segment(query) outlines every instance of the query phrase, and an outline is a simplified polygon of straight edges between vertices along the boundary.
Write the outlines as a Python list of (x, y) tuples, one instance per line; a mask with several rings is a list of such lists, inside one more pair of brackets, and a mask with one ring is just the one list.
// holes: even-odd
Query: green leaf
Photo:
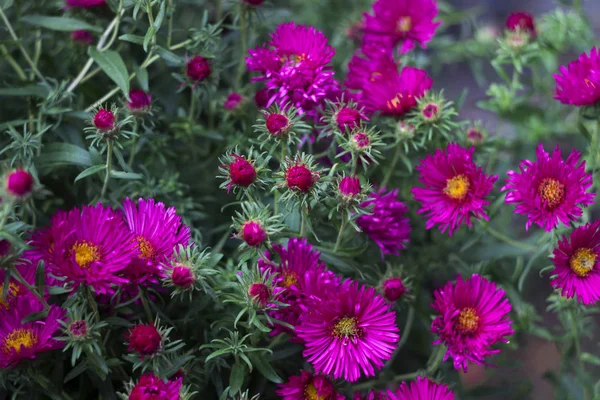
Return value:
[(233, 366), (231, 370), (230, 378), (229, 382), (230, 392), (231, 394), (235, 394), (239, 392), (243, 384), (245, 375), (245, 369), (246, 371), (245, 365), (237, 361)]
[(590, 353), (582, 353), (580, 359), (581, 357), (581, 361), (593, 364), (599, 366), (600, 366), (600, 358), (597, 356)]
[(111, 171), (111, 177), (118, 179), (135, 180), (144, 178), (143, 177), (143, 175), (138, 173), (134, 173), (121, 171), (113, 171), (115, 170)]
[(166, 2), (162, 2), (158, 13), (155, 19), (154, 23), (154, 27), (157, 31), (159, 30), (161, 26), (165, 16), (166, 6)]
[(168, 65), (173, 66), (179, 66), (183, 64), (182, 58), (173, 53), (166, 49), (159, 47), (158, 48), (158, 53), (160, 56)]
[(57, 295), (67, 293), (71, 293), (72, 291), (72, 289), (62, 287), (58, 286), (52, 286), (48, 288), (48, 293), (51, 295)]
[(269, 362), (264, 359), (263, 355), (256, 354), (250, 354), (248, 355), (252, 362), (253, 366), (257, 368), (262, 375), (270, 381), (274, 383), (282, 383), (283, 381), (272, 367)]
[(25, 96), (33, 96), (37, 97), (46, 98), (48, 94), (48, 89), (42, 86), (33, 85), (31, 86), (20, 87), (6, 88), (0, 88), (0, 96), (14, 97)]
[(129, 34), (125, 34), (118, 37), (120, 38), (118, 39), (141, 45), (144, 43), (144, 37), (142, 36)]
[(75, 145), (68, 143), (55, 143), (45, 146), (44, 145), (44, 150), (38, 159), (36, 164), (41, 168), (62, 165), (78, 165), (88, 167), (92, 165), (92, 160), (90, 154), (87, 150)]
[(27, 24), (41, 27), (57, 31), (69, 32), (77, 30), (84, 30), (96, 32), (102, 32), (101, 28), (91, 25), (84, 21), (75, 18), (57, 17), (38, 15), (29, 15), (21, 18), (21, 21)]
[(86, 169), (82, 172), (75, 178), (74, 182), (78, 182), (80, 180), (88, 176), (92, 175), (105, 169), (106, 169), (106, 165), (95, 165)]
[(112, 51), (99, 52), (96, 48), (90, 46), (88, 49), (88, 53), (100, 67), (119, 87), (128, 99), (130, 85), (128, 72), (126, 66), (118, 52)]
[(83, 361), (71, 370), (65, 377), (63, 382), (65, 383), (75, 378), (85, 371), (88, 367), (86, 362), (84, 361)]
[(152, 25), (147, 31), (147, 32), (144, 38), (143, 44), (143, 48), (145, 52), (148, 52), (148, 46), (151, 40), (155, 34), (156, 32), (155, 28)]
[(45, 310), (38, 312), (32, 313), (26, 316), (21, 322), (21, 324), (24, 324), (29, 322), (36, 321), (46, 318), (48, 315), (49, 310)]
[(104, 321), (110, 325), (124, 327), (130, 327), (132, 324), (127, 320), (123, 318), (117, 317), (109, 317), (104, 320)]
[(45, 278), (46, 276), (45, 271), (44, 264), (41, 260), (37, 265), (35, 282), (36, 284), (36, 288), (38, 289), (39, 293), (44, 293), (45, 291)]
[(148, 74), (147, 70), (143, 68), (138, 68), (137, 71), (136, 77), (139, 84), (141, 88), (142, 89), (147, 92), (149, 91)]

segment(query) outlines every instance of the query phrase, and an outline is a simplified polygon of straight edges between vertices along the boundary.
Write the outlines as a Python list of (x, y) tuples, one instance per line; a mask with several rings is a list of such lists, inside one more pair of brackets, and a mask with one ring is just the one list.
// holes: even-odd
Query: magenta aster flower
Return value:
[(580, 161), (581, 153), (575, 150), (572, 151), (566, 160), (562, 159), (561, 151), (557, 146), (552, 154), (547, 153), (540, 142), (537, 148), (537, 161), (523, 160), (519, 166), (520, 172), (512, 171), (507, 171), (506, 185), (501, 189), (507, 192), (505, 202), (509, 204), (516, 203), (515, 213), (528, 215), (526, 230), (534, 223), (549, 232), (561, 222), (567, 226), (582, 215), (582, 207), (592, 204), (595, 194), (586, 192), (592, 185), (592, 175), (585, 172), (585, 161)]
[(363, 395), (361, 393), (357, 392), (354, 393), (352, 399), (355, 400), (390, 400), (390, 398), (387, 392), (378, 392), (372, 389), (367, 394)]
[(348, 65), (348, 73), (344, 83), (347, 88), (360, 92), (356, 96), (360, 101), (363, 96), (362, 92), (369, 83), (381, 78), (383, 76), (387, 76), (389, 70), (392, 72), (397, 71), (397, 66), (393, 59), (391, 51), (388, 49), (379, 45), (371, 43), (363, 43), (360, 49), (356, 50)]
[(151, 356), (156, 354), (162, 347), (162, 337), (154, 324), (138, 324), (131, 328), (125, 337), (128, 345), (128, 351), (138, 353), (142, 359), (146, 356)]
[(35, 183), (32, 175), (26, 170), (17, 169), (8, 173), (5, 180), (5, 190), (7, 194), (17, 199), (20, 199), (26, 197), (31, 194)]
[[(5, 312), (11, 312), (15, 308), (16, 304), (20, 299), (32, 297), (33, 295), (28, 288), (11, 276), (8, 284), (8, 288), (6, 293), (6, 297), (3, 296), (6, 276), (6, 269), (0, 269), (0, 313)], [(35, 276), (37, 265), (33, 265), (28, 263), (21, 263), (15, 266), (20, 274), (30, 285), (35, 286)]]
[(467, 149), (463, 148), (457, 144), (451, 143), (443, 150), (439, 149), (432, 155), (428, 155), (416, 168), (420, 173), (420, 182), (424, 184), (425, 188), (416, 187), (412, 189), (415, 200), (420, 201), (422, 206), (418, 213), (424, 213), (428, 218), (425, 228), (430, 229), (437, 225), (441, 232), (448, 231), (450, 235), (463, 224), (472, 226), (471, 217), (489, 219), (484, 209), (489, 203), (486, 199), (493, 187), (498, 177), (494, 175), (486, 175), (481, 167), (477, 166), (473, 160), (474, 147)]
[(444, 359), (453, 358), (454, 366), (457, 370), (461, 368), (466, 372), (468, 363), (484, 364), (484, 357), (501, 352), (490, 347), (499, 342), (508, 342), (507, 337), (514, 333), (511, 327), (512, 321), (507, 317), (512, 308), (506, 297), (504, 290), (498, 288), (496, 284), (474, 273), (474, 275), (466, 280), (459, 276), (455, 284), (448, 282), (445, 286), (434, 293), (433, 309), (439, 314), (432, 323), (431, 331), (440, 337), (432, 344), (444, 344), (447, 349)]
[(130, 111), (134, 113), (141, 112), (145, 112), (149, 110), (151, 106), (152, 100), (152, 94), (140, 89), (134, 89), (129, 92), (129, 99), (127, 102), (127, 106)]
[[(279, 288), (286, 289), (278, 295), (277, 300), (290, 305), (275, 311), (271, 311), (270, 315), (277, 319), (288, 323), (293, 326), (297, 326), (302, 318), (316, 305), (336, 290), (339, 285), (339, 278), (332, 272), (327, 270), (325, 265), (320, 259), (320, 253), (312, 248), (306, 239), (291, 238), (287, 244), (287, 248), (277, 244), (273, 246), (280, 259), (278, 264), (272, 261), (269, 252), (265, 253), (265, 258), (259, 260), (258, 264), (262, 271), (268, 270), (277, 275), (274, 279), (274, 284)], [(288, 332), (284, 326), (276, 325), (271, 334), (276, 335), (282, 332)], [(299, 341), (296, 336), (293, 341)]]
[(564, 104), (569, 104), (577, 106), (581, 106), (592, 105), (600, 101), (600, 54), (597, 48), (593, 47), (589, 54), (585, 53), (581, 54), (577, 60), (573, 61), (566, 66), (561, 66), (558, 74), (553, 75), (556, 82), (556, 91), (555, 98)]
[(406, 53), (414, 48), (415, 42), (424, 48), (433, 37), (437, 28), (442, 22), (433, 22), (438, 13), (437, 2), (433, 0), (378, 0), (373, 6), (374, 15), (365, 14), (364, 33), (365, 31), (364, 41), (370, 41), (379, 42), (391, 48), (399, 45), (401, 53)]
[(104, 0), (65, 0), (66, 6), (66, 8), (89, 8), (106, 5), (106, 1)]
[(128, 398), (130, 400), (179, 400), (182, 383), (182, 379), (180, 378), (165, 381), (152, 373), (146, 373), (140, 377), (139, 381), (133, 386)]
[(409, 383), (403, 382), (397, 390), (395, 391), (388, 390), (389, 400), (454, 400), (455, 396), (450, 390), (447, 385), (435, 383), (424, 377), (417, 377), (416, 381)]
[(568, 238), (565, 234), (553, 252), (554, 273), (551, 279), (552, 286), (560, 290), (563, 296), (571, 298), (576, 296), (578, 301), (585, 304), (592, 304), (600, 300), (600, 267), (598, 258), (600, 254), (600, 221), (596, 221), (574, 229)]
[(81, 210), (76, 208), (67, 213), (59, 212), (52, 218), (50, 228), (32, 240), (32, 246), (41, 246), (36, 248), (36, 252), (48, 261), (47, 267), (52, 274), (58, 277), (65, 277), (67, 282), (74, 282), (73, 290), (82, 285), (92, 287), (98, 294), (112, 293), (113, 285), (126, 283), (127, 279), (117, 276), (130, 262), (138, 254), (134, 244), (133, 238), (121, 216), (108, 207), (104, 207), (100, 203), (95, 206), (83, 206)]
[(277, 394), (284, 400), (312, 400), (316, 399), (323, 400), (342, 400), (346, 398), (335, 391), (335, 388), (331, 381), (324, 376), (320, 375), (314, 375), (307, 371), (301, 371), (301, 376), (293, 376), (289, 378), (288, 382), (278, 385)]
[(250, 50), (246, 62), (249, 71), (260, 72), (259, 76), (252, 80), (257, 81), (266, 81), (266, 87), (272, 94), (268, 107), (275, 101), (282, 107), (292, 105), (298, 109), (301, 114), (308, 113), (314, 116), (316, 112), (316, 108), (323, 103), (333, 88), (337, 88), (338, 84), (333, 77), (334, 73), (329, 64), (336, 50), (328, 44), (327, 37), (321, 32), (312, 27), (303, 26), (290, 22), (278, 26), (267, 45)]
[(234, 92), (229, 94), (226, 100), (223, 105), (224, 108), (231, 111), (235, 109), (241, 104), (243, 100), (243, 96), (236, 92)]
[(53, 336), (59, 329), (61, 325), (58, 321), (64, 319), (66, 311), (56, 306), (51, 306), (48, 315), (45, 319), (22, 324), (22, 320), (30, 314), (43, 311), (45, 306), (34, 297), (22, 297), (16, 303), (14, 308), (7, 312), (2, 312), (0, 320), (0, 368), (13, 367), (25, 359), (34, 359), (37, 354), (65, 347), (63, 342), (55, 340)]
[(163, 265), (173, 258), (174, 250), (179, 245), (185, 246), (189, 244), (191, 236), (189, 227), (183, 224), (174, 207), (166, 208), (162, 202), (157, 202), (153, 199), (139, 199), (136, 207), (135, 201), (128, 198), (123, 202), (124, 213), (127, 224), (133, 235), (134, 241), (139, 251), (139, 256), (134, 258), (123, 272), (133, 283), (141, 283), (148, 282), (157, 283), (159, 278), (164, 277)]
[(371, 193), (371, 199), (361, 204), (362, 209), (374, 205), (371, 214), (363, 215), (357, 219), (357, 224), (365, 234), (379, 246), (382, 254), (393, 254), (398, 255), (400, 250), (406, 248), (411, 230), (410, 222), (406, 215), (408, 208), (405, 204), (397, 200), (398, 194), (398, 189), (385, 193), (384, 188), (378, 191)]
[(331, 375), (335, 378), (342, 378), (350, 382), (358, 380), (363, 373), (367, 377), (375, 375), (375, 369), (381, 369), (384, 365), (384, 360), (389, 360), (399, 340), (399, 330), (396, 324), (396, 316), (382, 296), (378, 295), (375, 289), (361, 286), (356, 282), (346, 281), (338, 290), (335, 296), (330, 295), (310, 311), (302, 320), (295, 333), (305, 342), (304, 356), (313, 366), (316, 372)]
[(363, 89), (363, 96), (362, 101), (367, 108), (373, 112), (378, 111), (384, 115), (401, 116), (405, 114), (417, 105), (417, 100), (423, 96), (432, 86), (433, 82), (426, 72), (417, 68), (411, 67), (405, 67), (400, 71), (388, 69), (383, 74), (368, 82)]

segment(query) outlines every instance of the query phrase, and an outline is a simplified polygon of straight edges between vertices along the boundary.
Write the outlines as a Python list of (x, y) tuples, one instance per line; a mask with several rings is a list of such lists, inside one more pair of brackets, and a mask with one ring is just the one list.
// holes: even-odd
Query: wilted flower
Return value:
[(466, 373), (468, 363), (483, 364), (485, 357), (501, 352), (497, 349), (492, 351), (491, 347), (498, 342), (508, 342), (507, 337), (514, 333), (511, 327), (512, 321), (507, 317), (512, 308), (506, 297), (504, 290), (498, 288), (496, 284), (476, 274), (475, 274), (465, 280), (460, 276), (455, 285), (449, 281), (445, 286), (434, 293), (433, 309), (439, 314), (434, 320), (431, 327), (431, 331), (440, 337), (432, 344), (443, 344), (447, 349), (444, 361), (452, 356), (455, 369), (463, 369)]
[(583, 106), (596, 104), (600, 99), (600, 53), (596, 47), (593, 47), (589, 54), (585, 53), (581, 54), (579, 58), (565, 66), (560, 67), (560, 73), (553, 75), (556, 82), (556, 93), (555, 98), (564, 104), (569, 104), (577, 106)]
[(280, 384), (277, 393), (283, 400), (311, 400), (315, 399), (322, 400), (342, 400), (346, 397), (336, 392), (333, 383), (327, 377), (320, 375), (314, 375), (307, 371), (302, 370), (300, 376), (293, 376), (288, 379), (288, 382)]
[(455, 400), (455, 395), (450, 390), (447, 385), (441, 384), (431, 381), (427, 378), (423, 377), (417, 377), (416, 381), (408, 383), (404, 382), (400, 385), (396, 391), (387, 390), (389, 400)]
[(82, 338), (86, 338), (88, 335), (88, 326), (86, 320), (81, 319), (83, 320), (77, 320), (73, 321), (68, 324), (68, 329), (69, 333), (72, 337), (77, 339)]
[(6, 176), (4, 185), (5, 193), (9, 196), (13, 197), (17, 199), (21, 199), (29, 196), (33, 190), (34, 184), (34, 180), (31, 174), (26, 170), (21, 169), (17, 169), (9, 172)]

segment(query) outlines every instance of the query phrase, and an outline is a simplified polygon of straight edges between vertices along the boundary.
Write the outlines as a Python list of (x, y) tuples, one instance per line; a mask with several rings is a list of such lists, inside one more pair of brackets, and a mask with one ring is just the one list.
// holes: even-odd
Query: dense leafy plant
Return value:
[[(510, 14), (503, 30), (477, 24), (477, 10), (459, 10), (442, 0), (263, 1), (253, 0), (1, 0), (0, 129), (0, 398), (102, 399), (283, 398), (289, 400), (380, 399), (528, 398), (533, 388), (522, 374), (503, 374), (515, 370), (515, 354), (533, 335), (556, 344), (561, 354), (560, 370), (545, 373), (559, 399), (600, 399), (598, 346), (593, 339), (595, 304), (600, 298), (600, 223), (593, 218), (600, 152), (600, 59), (582, 1), (565, 2), (544, 15)], [(466, 120), (469, 92), (457, 94), (438, 85), (458, 68), (470, 67), (485, 96), (476, 105), (489, 113), (487, 121)], [(463, 385), (464, 371), (483, 366), (499, 376), (474, 386)], [(562, 68), (558, 61), (582, 53), (577, 60)]]

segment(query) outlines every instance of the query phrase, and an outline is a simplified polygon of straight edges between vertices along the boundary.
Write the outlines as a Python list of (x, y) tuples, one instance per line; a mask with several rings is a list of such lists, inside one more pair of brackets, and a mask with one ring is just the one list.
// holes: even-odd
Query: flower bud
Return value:
[(249, 221), (244, 224), (241, 232), (240, 233), (241, 238), (246, 242), (249, 246), (254, 247), (260, 246), (266, 239), (267, 235), (264, 229), (260, 223), (255, 221)]
[(81, 340), (88, 338), (88, 328), (86, 320), (76, 320), (71, 322), (68, 326), (69, 333), (72, 338)]
[(29, 195), (32, 191), (34, 185), (34, 181), (32, 176), (29, 172), (25, 170), (18, 169), (9, 173), (6, 179), (5, 187), (7, 193), (15, 197), (19, 198), (23, 198)]
[(315, 181), (312, 171), (303, 164), (295, 165), (288, 168), (285, 174), (286, 183), (290, 189), (294, 189), (304, 193), (308, 193), (312, 187)]
[(347, 129), (350, 130), (354, 128), (360, 124), (361, 119), (361, 115), (359, 111), (348, 107), (344, 107), (339, 110), (335, 116), (335, 120), (338, 127), (344, 133)]
[(127, 104), (128, 109), (132, 112), (145, 112), (150, 108), (152, 100), (152, 95), (142, 90), (135, 89), (130, 91), (129, 96), (129, 100)]
[(509, 15), (506, 21), (506, 26), (509, 30), (514, 31), (520, 30), (521, 31), (531, 33), (535, 33), (535, 28), (534, 19), (532, 15), (528, 13), (524, 12), (516, 12)]
[(394, 302), (400, 299), (406, 292), (406, 288), (402, 281), (400, 277), (393, 277), (385, 280), (383, 284), (383, 289), (385, 298), (390, 302)]
[(483, 141), (483, 133), (475, 127), (471, 127), (467, 132), (467, 139), (470, 143), (474, 145), (481, 144)]
[(77, 44), (88, 45), (92, 44), (94, 40), (92, 35), (89, 31), (83, 30), (76, 30), (72, 32), (71, 33), (71, 38), (72, 42)]
[(274, 114), (269, 114), (266, 118), (266, 125), (267, 129), (271, 134), (276, 135), (281, 135), (288, 126), (289, 125), (289, 121), (286, 115), (273, 113)]
[(360, 132), (353, 135), (352, 140), (353, 147), (359, 150), (365, 149), (369, 146), (371, 141), (368, 135), (364, 133)]
[(162, 337), (154, 325), (148, 324), (138, 324), (129, 331), (126, 338), (128, 345), (128, 351), (137, 353), (142, 357), (155, 354), (160, 350), (162, 343)]
[(263, 109), (267, 107), (270, 97), (268, 88), (264, 88), (259, 90), (255, 93), (254, 98), (256, 106), (260, 109)]
[(252, 283), (248, 289), (248, 293), (250, 297), (254, 299), (257, 304), (261, 306), (266, 306), (270, 298), (271, 292), (268, 286), (263, 283)]
[(187, 289), (191, 288), (195, 281), (195, 278), (192, 270), (188, 266), (181, 264), (175, 266), (172, 270), (171, 279), (174, 285), (182, 288)]
[(241, 103), (243, 99), (243, 98), (239, 93), (235, 92), (234, 92), (230, 94), (229, 95), (223, 105), (225, 109), (229, 110), (233, 110), (237, 108)]
[(415, 127), (407, 122), (401, 121), (397, 124), (396, 129), (396, 133), (400, 139), (412, 139), (414, 136)]
[(110, 110), (104, 108), (100, 108), (96, 113), (93, 119), (93, 123), (96, 128), (100, 131), (105, 132), (110, 131), (114, 129), (116, 125), (116, 118), (114, 113)]
[(242, 157), (238, 155), (232, 155), (235, 159), (229, 166), (229, 171), (231, 182), (236, 185), (241, 186), (247, 187), (254, 182), (257, 174), (255, 167), (249, 161)]
[(355, 177), (347, 176), (342, 178), (338, 186), (339, 193), (345, 197), (353, 197), (357, 195), (361, 192), (361, 186), (359, 178)]
[(438, 119), (440, 109), (438, 105), (434, 103), (427, 103), (429, 104), (425, 104), (421, 111), (423, 118), (428, 121), (434, 121)]
[(209, 63), (207, 59), (201, 56), (196, 56), (188, 61), (186, 69), (186, 74), (188, 78), (192, 81), (196, 82), (200, 82), (204, 80), (210, 76), (211, 72), (211, 68)]
[(0, 239), (0, 259), (6, 257), (10, 254), (11, 248), (12, 247), (11, 242), (5, 239)]

